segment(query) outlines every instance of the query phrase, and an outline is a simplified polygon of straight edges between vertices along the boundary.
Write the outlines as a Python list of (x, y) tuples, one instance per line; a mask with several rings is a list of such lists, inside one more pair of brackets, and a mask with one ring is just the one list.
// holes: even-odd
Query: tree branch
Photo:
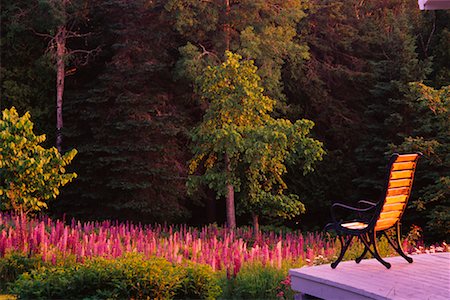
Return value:
[(95, 57), (101, 50), (101, 46), (99, 46), (95, 48), (90, 50), (79, 49), (73, 50), (68, 50), (68, 55), (73, 55), (82, 54), (83, 58), (75, 59), (75, 65), (82, 66), (84, 66), (88, 64), (91, 58)]
[(91, 50), (78, 49), (74, 50), (68, 50), (67, 53), (69, 55), (77, 54), (81, 53), (89, 55), (98, 50), (99, 50), (99, 47), (96, 48)]
[(81, 38), (91, 36), (92, 34), (91, 32), (82, 34), (72, 31), (68, 31), (66, 35), (67, 40), (69, 38)]
[(425, 48), (425, 52), (426, 56), (428, 56), (427, 54), (429, 46), (430, 46), (431, 40), (435, 31), (436, 27), (436, 15), (433, 11), (433, 26), (431, 31)]
[(218, 61), (220, 61), (220, 58), (214, 53), (207, 50), (206, 49), (202, 44), (199, 44), (200, 48), (201, 47), (203, 51), (197, 58), (197, 60), (201, 59), (202, 57), (207, 55), (212, 56)]
[(48, 38), (52, 39), (56, 38), (55, 37), (49, 34), (43, 33), (41, 33), (36, 31), (32, 28), (30, 28), (33, 33), (39, 36)]

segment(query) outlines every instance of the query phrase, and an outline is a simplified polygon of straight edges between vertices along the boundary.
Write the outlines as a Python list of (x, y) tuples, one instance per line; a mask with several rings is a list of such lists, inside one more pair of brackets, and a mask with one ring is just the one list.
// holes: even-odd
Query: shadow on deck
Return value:
[(440, 253), (413, 255), (414, 262), (410, 264), (401, 257), (386, 258), (392, 265), (391, 269), (387, 269), (375, 259), (366, 259), (357, 264), (353, 261), (341, 262), (337, 268), (333, 270), (329, 265), (322, 265), (290, 270), (292, 289), (304, 295), (309, 295), (325, 299), (341, 299), (345, 300), (360, 299), (406, 299), (410, 300), (417, 299), (450, 299), (450, 252)]

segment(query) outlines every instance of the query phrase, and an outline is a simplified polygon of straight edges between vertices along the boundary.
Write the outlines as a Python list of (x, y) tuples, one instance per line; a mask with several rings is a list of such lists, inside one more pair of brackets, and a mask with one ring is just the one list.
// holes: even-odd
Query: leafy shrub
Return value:
[(36, 136), (33, 131), (33, 125), (28, 111), (24, 116), (20, 117), (14, 107), (13, 108), (2, 111), (2, 119), (0, 119), (0, 209), (14, 210), (26, 213), (37, 211), (48, 207), (47, 202), (51, 199), (55, 198), (59, 193), (59, 188), (65, 185), (77, 176), (75, 173), (65, 173), (65, 168), (72, 160), (78, 151), (73, 149), (62, 156), (56, 148), (45, 149), (40, 144), (44, 142), (46, 138), (45, 135)]
[(210, 266), (206, 265), (197, 264), (188, 262), (185, 268), (187, 272), (186, 277), (183, 283), (183, 289), (177, 294), (177, 298), (188, 299), (215, 299), (222, 293), (217, 276)]
[(258, 262), (253, 264), (244, 264), (235, 278), (230, 278), (223, 272), (221, 279), (221, 283), (223, 291), (221, 298), (226, 299), (275, 299), (283, 290), (283, 296), (287, 299), (293, 299), (294, 292), (288, 288), (288, 289), (280, 283), (285, 281), (287, 274), (287, 269), (278, 269), (269, 265), (264, 266)]
[(153, 258), (146, 260), (137, 255), (133, 255), (113, 260), (109, 260), (102, 258), (96, 258), (77, 265), (53, 267), (45, 267), (21, 275), (17, 281), (11, 285), (10, 292), (24, 299), (112, 299), (161, 299), (184, 298), (190, 297), (211, 299), (217, 297), (220, 293), (220, 288), (217, 284), (211, 269), (207, 266), (190, 264), (187, 266), (175, 265), (162, 258)]
[(45, 264), (40, 257), (35, 256), (33, 257), (28, 257), (21, 254), (15, 253), (11, 253), (0, 259), (0, 293), (6, 290), (7, 284), (13, 282), (22, 274), (39, 268)]

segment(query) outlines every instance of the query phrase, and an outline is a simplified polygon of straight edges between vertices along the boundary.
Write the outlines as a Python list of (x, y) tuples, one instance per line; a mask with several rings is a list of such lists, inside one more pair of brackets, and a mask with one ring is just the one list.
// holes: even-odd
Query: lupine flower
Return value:
[[(228, 276), (236, 276), (243, 263), (254, 262), (281, 268), (284, 261), (292, 262), (305, 261), (309, 264), (319, 261), (324, 262), (335, 257), (339, 249), (333, 240), (327, 239), (322, 233), (308, 233), (304, 235), (299, 231), (285, 234), (272, 232), (259, 234), (254, 240), (252, 228), (239, 228), (233, 231), (226, 228), (220, 228), (213, 226), (206, 226), (199, 229), (182, 225), (178, 227), (158, 224), (154, 225), (133, 224), (129, 222), (121, 223), (112, 221), (94, 222), (88, 222), (82, 223), (73, 219), (67, 224), (62, 220), (53, 220), (47, 217), (27, 219), (24, 215), (17, 215), (5, 213), (0, 213), (0, 258), (12, 252), (17, 252), (27, 255), (40, 255), (43, 260), (55, 264), (69, 256), (75, 256), (77, 261), (82, 262), (87, 258), (95, 256), (110, 258), (116, 258), (130, 252), (140, 253), (147, 257), (156, 256), (163, 257), (175, 263), (181, 263), (186, 260), (210, 265), (215, 270), (227, 270)], [(436, 252), (449, 251), (447, 244), (442, 245), (431, 248)], [(409, 252), (423, 253), (425, 249), (420, 245), (419, 248), (411, 248)]]

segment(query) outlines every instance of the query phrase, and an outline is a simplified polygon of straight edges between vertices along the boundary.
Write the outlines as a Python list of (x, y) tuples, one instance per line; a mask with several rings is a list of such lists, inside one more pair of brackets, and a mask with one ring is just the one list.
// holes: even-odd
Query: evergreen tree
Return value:
[(258, 68), (258, 74), (262, 79), (262, 84), (268, 95), (278, 99), (284, 99), (281, 69), (286, 60), (300, 62), (308, 58), (308, 50), (306, 46), (297, 40), (296, 23), (305, 16), (306, 3), (294, 0), (283, 1), (277, 0), (224, 0), (203, 1), (189, 0), (169, 0), (165, 6), (177, 30), (188, 43), (179, 49), (182, 56), (177, 65), (178, 74), (193, 81), (207, 65), (220, 64), (223, 59), (223, 54), (226, 49), (239, 54), (245, 58), (254, 60)]
[(38, 32), (31, 28), (36, 34), (48, 40), (48, 46), (46, 51), (50, 56), (54, 64), (56, 76), (56, 146), (59, 152), (62, 150), (63, 136), (63, 98), (65, 87), (65, 79), (70, 73), (66, 68), (68, 63), (72, 62), (72, 73), (76, 70), (77, 64), (86, 64), (89, 60), (99, 49), (90, 50), (86, 49), (70, 49), (69, 44), (71, 39), (84, 38), (92, 33), (84, 33), (79, 30), (80, 23), (89, 21), (90, 1), (80, 0), (45, 0), (37, 2), (37, 11), (30, 11), (29, 14), (32, 13), (41, 17), (36, 21), (40, 24), (44, 23), (48, 24), (44, 33)]
[(300, 195), (308, 209), (301, 223), (311, 229), (321, 229), (330, 217), (322, 211), (328, 211), (331, 201), (351, 198), (355, 192), (351, 182), (357, 175), (356, 171), (357, 167), (353, 153), (360, 141), (361, 135), (362, 112), (365, 108), (365, 99), (369, 88), (372, 83), (370, 66), (366, 59), (370, 52), (367, 48), (368, 35), (359, 28), (367, 21), (361, 10), (360, 1), (310, 1), (308, 15), (298, 25), (298, 31), (310, 50), (310, 57), (303, 65), (288, 63), (284, 75), (289, 107), (288, 116), (292, 119), (303, 117), (313, 120), (316, 125), (312, 132), (324, 142), (327, 153), (323, 161), (318, 163), (315, 172), (305, 177), (297, 170), (299, 166), (293, 165), (286, 179), (293, 192)]
[[(91, 218), (113, 218), (139, 220), (150, 222), (176, 221), (185, 218), (189, 214), (183, 204), (185, 200), (186, 157), (184, 127), (185, 108), (174, 98), (175, 85), (171, 81), (170, 66), (173, 60), (165, 49), (171, 48), (170, 29), (159, 17), (160, 6), (141, 2), (125, 3), (121, 1), (104, 2), (96, 11), (97, 22), (104, 26), (107, 19), (109, 26), (103, 28), (102, 39), (98, 43), (104, 43), (104, 55), (101, 59), (106, 61), (103, 67), (93, 66), (91, 71), (97, 74), (93, 80), (86, 79), (70, 93), (70, 113), (67, 118), (71, 133), (68, 141), (79, 149), (79, 156), (75, 168), (79, 176), (79, 186), (65, 194), (64, 200), (58, 208), (58, 212), (72, 212), (80, 217)], [(86, 89), (88, 93), (79, 93), (81, 89)]]
[(416, 209), (418, 213), (409, 217), (409, 222), (416, 225), (425, 226), (427, 230), (426, 238), (430, 240), (446, 239), (450, 234), (450, 157), (448, 151), (450, 147), (450, 85), (437, 90), (420, 83), (412, 83), (411, 91), (406, 104), (419, 113), (414, 116), (414, 128), (409, 136), (399, 145), (389, 145), (393, 150), (406, 152), (421, 151), (425, 157), (420, 163), (415, 181), (417, 187), (414, 192), (410, 206)]
[[(86, 64), (89, 60), (99, 49), (91, 50), (86, 49), (87, 43), (86, 37), (91, 34), (82, 31), (88, 27), (86, 23), (89, 19), (90, 7), (91, 1), (79, 0), (43, 0), (41, 1), (29, 1), (8, 6), (9, 13), (14, 13), (10, 17), (13, 22), (20, 24), (21, 29), (31, 32), (37, 36), (44, 39), (47, 45), (40, 54), (46, 57), (53, 66), (56, 77), (56, 147), (60, 152), (62, 147), (63, 109), (63, 97), (65, 86), (65, 77), (75, 72), (77, 66)], [(76, 49), (71, 48), (76, 44), (70, 41), (73, 39), (84, 39), (81, 47)], [(66, 67), (70, 62), (73, 68), (69, 72)], [(11, 26), (16, 29), (18, 26)]]
[(28, 111), (33, 115), (35, 125), (37, 132), (46, 132), (51, 141), (55, 135), (54, 124), (53, 96), (55, 89), (52, 64), (48, 56), (44, 55), (47, 46), (46, 42), (36, 35), (29, 29), (28, 24), (21, 21), (21, 13), (31, 10), (33, 4), (28, 1), (14, 1), (6, 0), (1, 2), (1, 28), (0, 45), (1, 49), (0, 53), (1, 57), (0, 76), (0, 110), (14, 106), (21, 115)]
[(441, 10), (437, 11), (431, 11), (424, 13), (422, 21), (419, 25), (422, 29), (419, 33), (420, 54), (424, 57), (430, 57), (432, 60), (432, 71), (430, 75), (427, 79), (427, 83), (434, 87), (438, 88), (442, 86), (446, 86), (450, 84), (450, 12), (447, 10)]
[(291, 172), (287, 179), (294, 192), (303, 195), (306, 206), (311, 208), (305, 216), (303, 224), (309, 224), (309, 228), (320, 229), (330, 216), (322, 213), (334, 201), (355, 201), (362, 198), (377, 200), (382, 189), (389, 143), (400, 143), (411, 131), (416, 111), (405, 105), (405, 93), (408, 89), (408, 82), (424, 79), (429, 70), (431, 60), (418, 50), (418, 33), (423, 31), (424, 17), (414, 4), (403, 0), (372, 2), (350, 1), (312, 1), (308, 17), (298, 26), (308, 44), (311, 58), (299, 68), (290, 65), (286, 74), (287, 95), (292, 118), (303, 115), (317, 123), (314, 133), (324, 142), (328, 155), (317, 166), (317, 171), (306, 178)]
[(371, 45), (372, 53), (371, 63), (373, 67), (375, 83), (370, 91), (367, 107), (364, 113), (364, 128), (365, 134), (361, 141), (361, 145), (356, 150), (362, 176), (357, 182), (362, 194), (373, 197), (379, 194), (382, 188), (382, 181), (385, 171), (386, 159), (389, 155), (389, 143), (399, 144), (405, 136), (409, 136), (415, 126), (411, 121), (416, 112), (405, 104), (405, 94), (408, 90), (408, 82), (424, 80), (431, 69), (429, 59), (420, 60), (417, 51), (417, 43), (413, 19), (414, 15), (410, 11), (408, 4), (403, 1), (396, 1), (394, 8), (382, 6), (376, 9), (364, 29), (369, 32), (377, 32), (377, 37)]
[[(199, 1), (187, 0), (135, 1), (109, 0), (88, 2), (96, 7), (91, 10), (75, 6), (67, 11), (78, 25), (71, 29), (80, 33), (94, 33), (87, 39), (70, 39), (66, 48), (86, 50), (102, 48), (97, 58), (82, 68), (66, 69), (72, 76), (65, 81), (64, 118), (64, 146), (80, 148), (71, 168), (79, 174), (76, 185), (69, 185), (54, 205), (55, 211), (88, 218), (128, 218), (147, 221), (176, 220), (195, 212), (185, 195), (186, 161), (190, 158), (187, 133), (200, 122), (208, 108), (207, 101), (199, 102), (192, 86), (206, 66), (220, 66), (225, 59), (224, 52), (228, 49), (255, 63), (265, 95), (278, 100), (273, 114), (291, 120), (306, 118), (315, 122), (312, 134), (322, 141), (327, 150), (324, 160), (315, 165), (315, 172), (305, 177), (298, 170), (303, 168), (302, 163), (286, 164), (287, 171), (283, 179), (289, 187), (285, 194), (297, 194), (308, 209), (300, 224), (320, 230), (330, 217), (323, 213), (333, 200), (369, 198), (376, 200), (381, 189), (387, 157), (392, 151), (409, 151), (420, 149), (428, 155), (420, 163), (411, 200), (412, 207), (426, 210), (416, 214), (406, 214), (405, 222), (425, 226), (425, 236), (439, 237), (434, 232), (445, 232), (446, 220), (445, 208), (447, 165), (444, 152), (447, 145), (442, 117), (431, 110), (423, 95), (434, 95), (449, 82), (449, 11), (419, 11), (414, 1), (402, 0), (371, 1), (345, 0), (276, 1), (224, 0)], [(59, 25), (68, 21), (56, 5), (65, 1), (19, 1), (3, 0), (1, 7), (1, 90), (0, 105), (2, 109), (15, 106), (21, 115), (30, 110), (38, 132), (46, 132), (49, 141), (56, 139), (54, 100), (56, 92), (55, 64), (48, 52), (48, 40), (37, 34), (55, 35)], [(254, 210), (263, 215), (262, 206), (245, 206), (251, 192), (245, 175), (237, 195), (239, 208), (244, 211)], [(189, 198), (197, 204), (205, 200), (215, 205), (213, 192), (207, 188)], [(423, 81), (425, 85), (411, 95), (409, 81)], [(249, 162), (237, 172), (244, 175)], [(271, 136), (254, 135), (255, 139)], [(86, 2), (75, 0), (71, 4)]]

